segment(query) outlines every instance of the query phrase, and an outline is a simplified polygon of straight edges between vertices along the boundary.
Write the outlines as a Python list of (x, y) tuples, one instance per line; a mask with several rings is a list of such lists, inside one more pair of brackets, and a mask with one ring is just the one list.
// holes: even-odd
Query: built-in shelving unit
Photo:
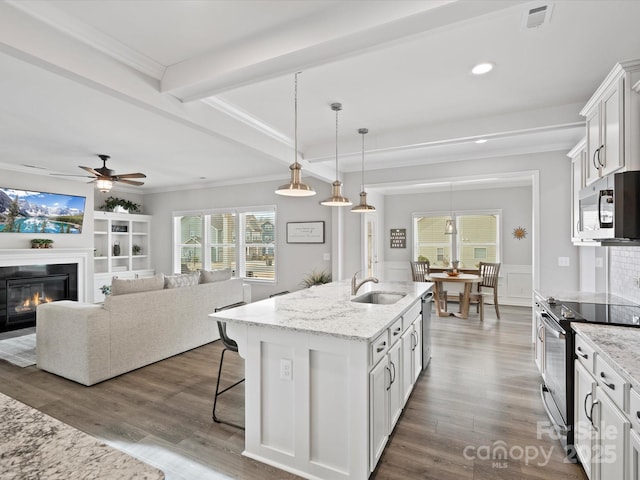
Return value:
[(151, 276), (155, 273), (150, 264), (150, 236), (151, 216), (146, 215), (95, 211), (94, 219), (94, 302), (104, 301), (104, 296), (101, 291), (101, 287), (111, 285), (111, 278), (134, 278)]

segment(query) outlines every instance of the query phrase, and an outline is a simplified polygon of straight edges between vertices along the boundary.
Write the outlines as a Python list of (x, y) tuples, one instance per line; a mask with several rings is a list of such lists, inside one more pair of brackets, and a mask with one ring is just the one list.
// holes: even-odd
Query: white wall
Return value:
[[(276, 205), (276, 256), (277, 284), (252, 281), (252, 299), (258, 300), (276, 292), (287, 290), (292, 291), (302, 288), (300, 283), (305, 275), (314, 271), (331, 271), (331, 261), (324, 260), (324, 253), (331, 253), (331, 208), (322, 206), (318, 203), (330, 193), (330, 187), (326, 183), (305, 177), (305, 182), (311, 184), (317, 192), (316, 196), (295, 198), (276, 195), (273, 191), (286, 180), (209, 188), (197, 188), (172, 192), (149, 194), (144, 196), (145, 213), (153, 215), (151, 235), (152, 266), (159, 272), (172, 273), (172, 212), (179, 211), (217, 208), (271, 205)], [(325, 244), (286, 244), (286, 222), (325, 221)]]
[(16, 233), (0, 234), (0, 249), (11, 249), (30, 248), (30, 239), (35, 238), (50, 238), (54, 240), (53, 248), (91, 248), (93, 244), (93, 214), (94, 208), (93, 185), (84, 182), (68, 180), (58, 177), (30, 174), (10, 171), (0, 170), (0, 187), (75, 195), (86, 197), (85, 212), (82, 233), (78, 234), (48, 234)]
[(640, 304), (640, 290), (638, 282), (640, 278), (640, 247), (607, 247), (609, 251), (609, 282), (610, 293), (627, 299)]
[[(546, 290), (577, 290), (579, 274), (578, 252), (570, 238), (570, 161), (563, 151), (446, 163), (371, 171), (367, 173), (367, 184), (371, 187), (398, 182), (424, 182), (481, 175), (538, 171), (539, 175), (539, 224), (537, 233), (532, 217), (516, 219), (504, 221), (505, 236), (508, 229), (520, 225), (528, 229), (530, 241), (539, 238), (539, 259), (533, 254), (532, 263), (539, 262), (539, 272), (534, 278), (534, 287), (543, 286)], [(345, 244), (345, 255), (346, 271), (355, 271), (359, 266), (359, 240), (360, 224), (357, 219), (345, 217), (345, 235), (352, 240)], [(389, 205), (387, 200), (382, 228), (384, 235), (381, 245), (386, 246), (388, 242), (388, 230), (393, 227), (406, 228), (409, 233), (411, 227), (410, 212), (399, 218), (399, 211), (388, 211)], [(346, 175), (344, 191), (350, 197), (357, 198), (360, 182), (358, 172)], [(386, 263), (400, 258), (408, 261), (408, 253), (402, 253), (387, 248), (384, 253)], [(560, 256), (569, 257), (570, 267), (558, 267), (558, 260)], [(442, 209), (449, 210), (449, 199), (446, 195), (444, 204)], [(521, 248), (516, 243), (513, 248)]]

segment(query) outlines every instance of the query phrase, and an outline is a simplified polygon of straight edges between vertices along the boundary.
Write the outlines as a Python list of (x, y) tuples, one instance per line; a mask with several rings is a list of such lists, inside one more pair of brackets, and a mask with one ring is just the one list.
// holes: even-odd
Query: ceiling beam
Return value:
[(518, 6), (524, 0), (498, 1), (441, 0), (430, 2), (366, 2), (366, 8), (362, 8), (363, 2), (341, 2), (322, 18), (313, 17), (277, 32), (272, 32), (244, 43), (227, 47), (222, 51), (215, 51), (168, 67), (161, 81), (161, 91), (175, 96), (184, 102), (192, 101), (215, 95), (231, 89), (262, 81), (352, 56), (380, 46), (441, 29), (445, 27)]

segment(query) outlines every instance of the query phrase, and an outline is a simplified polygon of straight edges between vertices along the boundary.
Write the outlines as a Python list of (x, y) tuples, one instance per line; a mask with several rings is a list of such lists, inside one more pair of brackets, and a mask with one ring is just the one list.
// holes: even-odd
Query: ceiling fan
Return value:
[[(90, 183), (95, 182), (98, 189), (103, 192), (107, 192), (111, 190), (113, 182), (118, 182), (131, 185), (139, 186), (145, 183), (130, 179), (139, 178), (146, 178), (146, 175), (142, 173), (137, 173), (117, 174), (114, 170), (107, 168), (106, 163), (110, 156), (102, 154), (97, 155), (103, 162), (103, 166), (98, 168), (94, 168), (83, 166), (78, 167), (90, 173), (93, 176), (86, 176), (88, 178), (95, 178)], [(75, 175), (57, 174), (52, 175), (75, 176)], [(78, 176), (84, 176), (84, 175), (76, 175)]]

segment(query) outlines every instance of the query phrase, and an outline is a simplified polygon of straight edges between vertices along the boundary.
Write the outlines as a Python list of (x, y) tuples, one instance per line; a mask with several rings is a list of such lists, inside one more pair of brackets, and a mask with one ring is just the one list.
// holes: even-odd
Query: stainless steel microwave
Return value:
[(626, 240), (640, 240), (640, 171), (628, 171), (607, 176), (582, 189), (579, 193), (579, 218), (578, 228), (581, 238), (597, 240), (615, 239)]

